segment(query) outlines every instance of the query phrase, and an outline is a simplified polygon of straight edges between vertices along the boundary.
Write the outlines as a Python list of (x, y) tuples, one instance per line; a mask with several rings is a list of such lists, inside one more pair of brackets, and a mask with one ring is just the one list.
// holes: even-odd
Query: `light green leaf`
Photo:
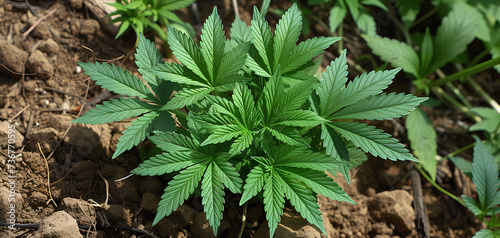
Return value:
[(94, 80), (96, 84), (100, 85), (105, 88), (118, 94), (123, 94), (131, 96), (135, 96), (154, 101), (158, 101), (149, 90), (143, 82), (130, 72), (112, 64), (95, 62), (97, 63), (87, 63), (79, 62), (78, 64), (92, 80)]
[(474, 148), (473, 160), (472, 167), (472, 181), (476, 186), (476, 190), (478, 194), (478, 198), (480, 207), (483, 213), (492, 208), (500, 204), (500, 192), (498, 191), (500, 187), (500, 182), (498, 167), (495, 162), (494, 158), (484, 144), (476, 136), (476, 144)]
[(352, 122), (331, 122), (326, 125), (331, 127), (345, 138), (353, 143), (357, 147), (361, 148), (363, 151), (368, 152), (375, 156), (378, 156), (384, 159), (397, 160), (406, 160), (417, 161), (407, 149), (395, 139), (381, 130), (374, 127), (362, 123)]
[(209, 83), (204, 79), (200, 77), (185, 66), (173, 63), (168, 63), (162, 64), (156, 66), (149, 69), (148, 70), (158, 77), (164, 80), (181, 84), (194, 86), (201, 87), (210, 87)]
[(172, 97), (170, 101), (164, 106), (160, 109), (163, 110), (172, 110), (177, 109), (194, 104), (195, 103), (202, 100), (205, 96), (209, 94), (212, 90), (211, 88), (196, 88), (194, 89), (185, 89), (180, 91)]
[(461, 157), (460, 157), (453, 156), (449, 158), (457, 168), (470, 178), (472, 178), (472, 173), (471, 175), (472, 167), (472, 163), (468, 161)]
[(376, 35), (376, 25), (375, 20), (367, 10), (363, 8), (359, 8), (359, 14), (357, 18), (355, 18), (355, 20), (356, 24), (361, 31), (367, 35), (371, 36)]
[(250, 42), (252, 39), (252, 34), (251, 27), (247, 26), (247, 24), (238, 17), (236, 17), (232, 25), (231, 30), (231, 37), (232, 39), (236, 39), (243, 42)]
[(281, 170), (284, 170), (296, 179), (302, 182), (311, 189), (315, 192), (320, 194), (333, 200), (341, 201), (345, 201), (350, 203), (355, 204), (354, 202), (335, 181), (324, 173), (318, 173), (318, 171), (310, 170), (306, 170), (298, 168), (291, 168), (285, 167)]
[(244, 128), (242, 128), (238, 126), (233, 124), (228, 124), (230, 125), (213, 126), (216, 128), (211, 131), (211, 132), (208, 138), (201, 144), (202, 146), (210, 144), (215, 144), (222, 143), (226, 141), (230, 140), (239, 136), (243, 133)]
[[(302, 25), (302, 18), (300, 12), (297, 8), (297, 4), (293, 4), (285, 13), (279, 21), (276, 27), (273, 49), (274, 49), (274, 63), (273, 68), (277, 68), (279, 63), (282, 63), (286, 61), (290, 55), (292, 51), (296, 46)], [(285, 72), (283, 67), (283, 73)]]
[(131, 125), (127, 127), (123, 134), (119, 139), (114, 153), (112, 159), (114, 159), (118, 156), (125, 151), (130, 149), (134, 146), (138, 145), (141, 142), (145, 140), (145, 139), (153, 129), (152, 123), (156, 118), (159, 114), (153, 111), (144, 115), (131, 123)]
[(158, 3), (161, 4), (157, 7), (161, 8), (160, 7), (167, 10), (172, 11), (189, 6), (192, 3), (196, 1), (194, 0), (162, 0)]
[(417, 97), (410, 94), (406, 95), (403, 93), (397, 94), (394, 92), (389, 94), (383, 93), (378, 95), (374, 95), (370, 97), (360, 101), (357, 103), (341, 110), (328, 117), (329, 120), (340, 119), (376, 120), (393, 119), (407, 114), (422, 102), (428, 99), (424, 97)]
[(215, 81), (217, 76), (219, 72), (219, 68), (224, 54), (225, 42), (226, 42), (225, 35), (222, 24), (222, 22), (217, 12), (217, 7), (214, 7), (212, 14), (208, 18), (203, 26), (200, 43), (202, 55), (206, 63), (207, 68), (210, 75), (209, 79), (211, 85), (215, 85)]
[(199, 142), (189, 137), (173, 132), (158, 132), (154, 135), (149, 137), (149, 141), (150, 140), (158, 147), (164, 151), (173, 152), (189, 152), (194, 153), (199, 152), (201, 157), (202, 148)]
[(217, 166), (220, 171), (220, 177), (225, 186), (232, 192), (235, 193), (241, 193), (241, 189), (243, 181), (241, 180), (240, 175), (230, 162), (226, 161), (231, 157), (231, 154), (225, 153), (221, 154), (223, 155), (218, 155), (213, 161), (214, 167)]
[(398, 7), (399, 13), (404, 24), (407, 29), (411, 28), (410, 27), (415, 21), (420, 11), (420, 5), (422, 4), (423, 0), (410, 0), (412, 1), (404, 0), (397, 0)]
[(140, 164), (130, 172), (137, 175), (146, 176), (151, 176), (162, 175), (178, 171), (185, 168), (201, 162), (207, 159), (206, 157), (199, 157), (199, 153), (183, 152), (172, 152), (166, 153), (159, 154), (146, 160)]
[(420, 61), (419, 74), (419, 78), (423, 78), (426, 77), (432, 73), (431, 65), (433, 58), (433, 46), (432, 37), (431, 37), (429, 28), (426, 28), (420, 52)]
[(340, 37), (315, 37), (299, 43), (290, 53), (284, 60), (282, 66), (282, 73), (286, 73), (297, 69), (305, 64), (329, 47), (334, 43), (340, 40)]
[(235, 140), (231, 146), (229, 153), (234, 154), (240, 153), (242, 151), (248, 148), (249, 148), (252, 143), (253, 139), (254, 138), (252, 133), (248, 131), (244, 131), (246, 132), (243, 132), (241, 136), (240, 136)]
[(346, 56), (347, 50), (344, 50), (342, 54), (332, 62), (326, 69), (321, 78), (320, 87), (316, 90), (320, 99), (319, 110), (318, 114), (324, 117), (326, 117), (334, 113), (336, 99), (344, 88), (347, 81), (347, 67)]
[(408, 137), (411, 143), (411, 147), (415, 155), (419, 160), (422, 167), (428, 172), (434, 182), (436, 178), (437, 166), (436, 155), (437, 157), (437, 149), (436, 132), (433, 127), (432, 123), (424, 111), (420, 108), (417, 108), (409, 114), (406, 121), (406, 127), (408, 131)]
[(284, 181), (283, 185), (283, 190), (285, 194), (286, 198), (290, 199), (290, 202), (301, 215), (304, 218), (310, 223), (313, 224), (321, 230), (325, 234), (327, 234), (326, 230), (323, 223), (322, 214), (315, 195), (312, 191), (303, 184), (298, 181), (296, 181), (295, 177), (287, 175), (286, 171), (281, 173), (277, 168), (278, 173)]
[(225, 203), (224, 196), (224, 188), (221, 176), (222, 171), (213, 162), (208, 164), (207, 168), (203, 177), (202, 184), (201, 194), (202, 198), (202, 202), (203, 208), (210, 226), (211, 226), (215, 235), (217, 235), (217, 231), (221, 221), (223, 217), (224, 203)]
[(197, 75), (206, 81), (210, 82), (209, 78), (209, 74), (207, 69), (207, 65), (198, 46), (193, 42), (193, 39), (176, 29), (168, 25), (167, 26), (167, 37), (170, 48), (178, 60)]
[(264, 187), (263, 186), (264, 191), (263, 195), (264, 209), (266, 213), (266, 217), (270, 231), (270, 237), (273, 237), (275, 231), (280, 221), (283, 214), (284, 204), (285, 203), (283, 187), (284, 182), (279, 175), (275, 170), (270, 170), (268, 175), (265, 180)]
[(500, 238), (500, 230), (493, 230), (487, 229), (483, 229), (475, 233), (476, 234), (472, 237), (475, 238)]
[(273, 36), (271, 32), (270, 28), (268, 24), (259, 12), (255, 6), (254, 8), (253, 18), (251, 24), (251, 28), (253, 39), (253, 44), (256, 48), (258, 53), (266, 66), (265, 71), (272, 73), (271, 66), (273, 59), (272, 60), (274, 50), (273, 49)]
[(418, 77), (419, 68), (420, 62), (418, 55), (415, 50), (405, 43), (398, 41), (394, 39), (384, 38), (375, 35), (371, 36), (366, 35), (362, 35), (363, 39), (366, 41), (368, 45), (372, 50), (374, 54), (380, 56), (382, 60), (386, 62), (390, 62), (394, 66), (403, 68), (404, 71)]
[(240, 202), (240, 206), (255, 196), (259, 192), (263, 189), (264, 185), (264, 183), (267, 179), (267, 175), (264, 171), (264, 170), (261, 166), (257, 166), (252, 169), (248, 175), (243, 188), (244, 190), (241, 197)]
[(280, 141), (289, 145), (296, 146), (302, 146), (307, 145), (307, 144), (295, 129), (289, 127), (279, 126), (278, 127), (272, 128), (266, 127), (266, 128), (274, 137)]
[(473, 8), (463, 3), (458, 3), (453, 5), (453, 9), (447, 16), (443, 18), (442, 23), (438, 29), (434, 41), (434, 51), (432, 65), (433, 70), (442, 66), (446, 63), (452, 60), (457, 56), (466, 50), (468, 44), (474, 40), (476, 28), (481, 17), (480, 13)]
[(336, 30), (342, 23), (347, 13), (347, 9), (343, 7), (340, 5), (340, 1), (337, 1), (333, 6), (330, 11), (329, 21), (330, 33), (332, 33), (336, 31)]
[(319, 116), (314, 112), (307, 110), (295, 110), (291, 111), (283, 112), (279, 117), (279, 121), (275, 124), (280, 125), (282, 125), (296, 127), (314, 127), (322, 123), (323, 123), (328, 121)]
[(334, 105), (331, 109), (334, 112), (346, 106), (352, 105), (372, 95), (376, 95), (381, 93), (388, 85), (392, 83), (392, 80), (395, 76), (400, 70), (400, 68), (384, 71), (371, 71), (369, 74), (365, 73), (360, 76), (357, 76), (352, 82), (348, 83), (347, 87), (341, 91), (339, 95), (335, 98)]
[(358, 18), (359, 14), (359, 10), (360, 6), (359, 5), (359, 0), (347, 0), (349, 1), (344, 1), (348, 8), (350, 12), (353, 19), (354, 19)]
[(153, 67), (162, 63), (163, 61), (163, 57), (159, 51), (152, 42), (147, 39), (140, 33), (137, 47), (137, 51), (135, 55), (136, 60), (136, 64), (139, 68), (139, 72), (143, 75), (144, 80), (148, 83), (157, 94), (159, 93), (156, 87), (160, 84), (157, 78), (150, 74), (147, 69)]
[(244, 65), (247, 58), (247, 53), (250, 45), (246, 43), (242, 43), (234, 48), (223, 56), (218, 73), (215, 78), (214, 85), (221, 85), (221, 83), (228, 80), (223, 80), (227, 77), (230, 77), (238, 73)]
[(96, 105), (96, 109), (91, 109), (80, 117), (72, 121), (74, 123), (84, 123), (93, 125), (98, 124), (102, 124), (109, 123), (126, 119), (137, 116), (150, 111), (159, 109), (157, 106), (147, 103), (135, 98), (120, 98), (118, 99), (111, 99), (110, 101), (106, 101), (101, 105)]
[(340, 136), (330, 127), (325, 124), (322, 124), (321, 127), (322, 131), (321, 136), (322, 141), (323, 139), (323, 145), (326, 149), (326, 154), (331, 156), (334, 158), (339, 159), (343, 161), (350, 161), (350, 158), (349, 153), (344, 142)]
[(473, 212), (474, 215), (478, 216), (482, 214), (483, 212), (478, 201), (470, 197), (464, 195), (460, 196), (462, 197), (468, 209)]
[(274, 164), (275, 167), (287, 167), (309, 169), (324, 172), (324, 171), (340, 165), (339, 161), (336, 161), (331, 157), (323, 153), (309, 151), (304, 147), (280, 146), (278, 149), (278, 154), (276, 160)]
[(161, 201), (159, 202), (157, 212), (154, 220), (152, 225), (155, 225), (163, 218), (170, 215), (174, 211), (193, 193), (195, 189), (198, 185), (201, 180), (204, 173), (208, 165), (196, 164), (183, 170), (170, 181), (164, 191), (164, 193), (161, 197)]
[(389, 11), (387, 7), (384, 3), (379, 0), (363, 0), (361, 1), (363, 5), (375, 6), (376, 7), (380, 8), (385, 11)]
[(469, 128), (469, 131), (486, 131), (489, 133), (495, 133), (495, 129), (496, 131), (500, 122), (500, 113), (499, 113), (495, 110), (491, 108), (488, 108), (476, 107), (471, 109), (472, 112), (480, 116), (483, 120), (479, 122), (477, 122)]

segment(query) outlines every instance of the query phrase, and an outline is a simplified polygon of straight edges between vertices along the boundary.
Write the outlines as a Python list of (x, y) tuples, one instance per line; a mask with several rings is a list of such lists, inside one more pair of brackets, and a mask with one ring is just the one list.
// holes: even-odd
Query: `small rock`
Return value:
[(49, 153), (54, 149), (57, 144), (57, 139), (58, 131), (52, 128), (44, 128), (44, 129), (33, 131), (29, 136), (29, 145), (32, 151), (39, 151), (38, 145), (39, 143), (41, 148), (44, 153), (50, 152)]
[(68, 214), (64, 211), (56, 212), (42, 220), (39, 229), (35, 231), (32, 237), (35, 238), (55, 238), (82, 237), (79, 231), (78, 225), (75, 219)]
[(64, 138), (64, 142), (74, 146), (75, 151), (81, 156), (85, 159), (92, 159), (99, 160), (106, 157), (106, 153), (109, 146), (111, 136), (109, 126), (105, 124), (103, 125), (82, 125), (78, 124), (73, 126), (68, 132), (66, 137)]
[(152, 193), (148, 192), (147, 192), (143, 194), (141, 202), (141, 206), (147, 211), (149, 211), (153, 213), (155, 213), (158, 207), (158, 204), (160, 200), (160, 197)]
[[(206, 212), (202, 212), (197, 214), (192, 225), (191, 224), (191, 229), (190, 229), (193, 236), (193, 237), (206, 238), (215, 238), (214, 233), (212, 228), (209, 224), (209, 222), (206, 218)], [(229, 221), (227, 219), (223, 219), (221, 222), (219, 227), (217, 231), (217, 237), (219, 237), (225, 230), (229, 229), (231, 225)], [(257, 237), (259, 236), (254, 236)]]
[(51, 33), (47, 24), (46, 23), (42, 23), (38, 25), (37, 25), (35, 29), (31, 33), (34, 37), (42, 39), (47, 39), (51, 37)]
[(156, 231), (160, 237), (171, 237), (179, 230), (176, 228), (176, 224), (167, 218), (164, 218), (155, 226), (154, 227)]
[(0, 147), (2, 148), (6, 148), (9, 144), (13, 145), (9, 142), (13, 142), (13, 144), (16, 148), (18, 148), (22, 147), (23, 143), (24, 137), (21, 133), (17, 131), (14, 124), (12, 124), (7, 121), (4, 121), (0, 122)]
[[(6, 67), (12, 71), (17, 73), (21, 73), (23, 70), (25, 66), (25, 64), (29, 54), (16, 46), (8, 43), (6, 40), (0, 39), (0, 63), (1, 61)], [(12, 56), (16, 56), (17, 57), (12, 57)]]
[(112, 224), (118, 224), (131, 225), (132, 223), (132, 218), (133, 216), (131, 212), (128, 208), (123, 205), (110, 205), (109, 209), (105, 213), (107, 218), (111, 225)]
[(173, 234), (172, 238), (188, 238), (184, 232), (181, 231), (177, 232), (174, 236)]
[(413, 197), (405, 190), (396, 190), (392, 191), (386, 191), (375, 195), (368, 204), (368, 209), (371, 216), (375, 221), (386, 221), (390, 223), (395, 225), (395, 230), (400, 233), (407, 232), (415, 228), (415, 213), (412, 206)]
[(40, 50), (45, 53), (49, 56), (53, 56), (58, 54), (59, 52), (59, 45), (53, 40), (49, 38), (41, 43), (39, 47)]
[(71, 172), (75, 177), (75, 180), (80, 181), (86, 180), (95, 177), (98, 166), (93, 162), (88, 160), (88, 161), (83, 162), (78, 164), (79, 165), (74, 166)]
[(82, 8), (83, 4), (83, 0), (69, 0), (69, 6), (73, 9), (78, 10)]
[[(28, 72), (33, 73), (46, 73), (52, 75), (54, 72), (54, 68), (47, 58), (44, 55), (40, 50), (37, 50), (31, 54), (28, 59), (27, 66)], [(47, 79), (49, 75), (46, 75), (48, 76), (44, 79)]]
[(185, 205), (181, 205), (179, 208), (170, 215), (170, 218), (182, 227), (185, 227), (192, 224), (196, 216), (199, 212), (199, 211), (189, 206)]
[(0, 187), (0, 220), (4, 221), (8, 223), (16, 223), (17, 216), (19, 215), (23, 208), (24, 199), (23, 199), (21, 194), (17, 192), (20, 188), (16, 186), (12, 186), (11, 181), (7, 180), (8, 185), (5, 187)]
[(16, 237), (14, 233), (13, 234), (11, 230), (5, 230), (1, 232), (0, 233), (0, 237), (4, 238), (15, 237)]
[(91, 36), (95, 34), (100, 30), (100, 26), (98, 21), (94, 19), (87, 19), (82, 22), (81, 27), (79, 32), (81, 35), (90, 36)]
[(40, 192), (36, 191), (34, 192), (33, 192), (29, 198), (30, 205), (35, 206), (41, 205), (45, 203), (48, 199), (48, 196)]
[(61, 201), (61, 209), (65, 210), (70, 215), (77, 220), (78, 223), (83, 224), (92, 224), (95, 222), (96, 216), (95, 208), (90, 204), (86, 201), (79, 199), (67, 197)]
[(393, 233), (393, 229), (389, 228), (386, 223), (381, 222), (377, 222), (379, 223), (374, 223), (372, 226), (372, 233), (378, 235), (392, 235)]
[(141, 184), (141, 193), (150, 192), (154, 194), (158, 194), (161, 193), (163, 189), (163, 185), (161, 181), (155, 177), (151, 176), (149, 176), (143, 180)]

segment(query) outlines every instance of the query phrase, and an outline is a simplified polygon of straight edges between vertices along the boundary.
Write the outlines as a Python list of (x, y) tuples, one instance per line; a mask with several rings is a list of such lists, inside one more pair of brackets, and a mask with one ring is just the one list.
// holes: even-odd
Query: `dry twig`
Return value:
[(51, 194), (51, 189), (50, 191), (51, 186), (50, 181), (50, 172), (48, 164), (48, 161), (43, 152), (39, 143), (37, 144), (41, 154), (45, 161), (47, 172), (47, 179), (48, 193), (50, 198), (47, 202), (47, 205), (51, 200), (55, 206), (58, 207)]
[(26, 35), (30, 35), (28, 34), (35, 29), (40, 23), (51, 15), (55, 13), (57, 9), (54, 9), (52, 10), (47, 14), (37, 20), (24, 34), (23, 32), (23, 36), (24, 38), (28, 36)]

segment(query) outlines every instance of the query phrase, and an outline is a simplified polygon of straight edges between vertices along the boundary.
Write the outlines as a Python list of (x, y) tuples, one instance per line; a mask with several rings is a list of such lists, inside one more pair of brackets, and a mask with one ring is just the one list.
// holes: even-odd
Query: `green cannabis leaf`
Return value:
[(103, 63), (79, 63), (85, 71), (99, 85), (111, 91), (130, 96), (104, 102), (72, 122), (81, 123), (108, 123), (137, 116), (120, 138), (113, 158), (148, 138), (162, 151), (143, 161), (132, 173), (143, 176), (173, 175), (162, 195), (153, 225), (172, 213), (193, 194), (200, 194), (207, 220), (216, 235), (223, 216), (226, 192), (241, 193), (240, 205), (252, 200), (263, 202), (272, 237), (281, 219), (286, 199), (308, 221), (326, 233), (316, 196), (320, 194), (338, 201), (354, 202), (326, 171), (335, 176), (340, 172), (350, 182), (349, 169), (358, 166), (367, 159), (365, 152), (390, 160), (416, 160), (398, 141), (378, 128), (355, 120), (386, 120), (406, 115), (426, 99), (407, 94), (382, 93), (400, 69), (365, 73), (348, 83), (346, 56), (345, 52), (328, 66), (321, 79), (309, 74), (314, 58), (340, 38), (328, 37), (313, 38), (297, 44), (302, 22), (297, 6), (293, 5), (283, 16), (273, 34), (267, 22), (256, 9), (250, 27), (237, 18), (231, 28), (231, 39), (227, 39), (216, 7), (204, 24), (199, 46), (191, 37), (167, 25), (168, 44), (180, 63), (166, 63), (154, 44), (140, 36), (135, 60), (143, 80), (115, 65)]

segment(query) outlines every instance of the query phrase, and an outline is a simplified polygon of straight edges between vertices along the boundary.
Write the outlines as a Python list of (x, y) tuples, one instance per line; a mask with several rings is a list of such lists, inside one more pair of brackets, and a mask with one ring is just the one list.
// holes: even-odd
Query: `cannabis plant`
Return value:
[(475, 137), (476, 143), (473, 156), (473, 164), (459, 157), (455, 157), (453, 161), (458, 168), (464, 172), (467, 176), (471, 177), (478, 194), (478, 199), (462, 195), (465, 204), (474, 215), (478, 217), (480, 221), (486, 225), (486, 228), (479, 231), (474, 235), (474, 238), (492, 238), (500, 236), (500, 220), (498, 216), (500, 209), (500, 183), (499, 172), (494, 157), (489, 150), (478, 137)]
[(329, 22), (330, 32), (334, 33), (337, 29), (343, 22), (349, 11), (352, 18), (360, 30), (365, 33), (369, 35), (376, 35), (376, 24), (375, 20), (368, 10), (364, 6), (372, 6), (377, 7), (385, 11), (388, 11), (388, 9), (382, 1), (378, 0), (338, 0), (334, 2), (334, 4), (332, 0), (309, 0), (308, 3), (310, 5), (315, 5), (325, 3), (327, 3), (327, 6), (331, 6), (329, 14)]
[(116, 3), (108, 3), (117, 9), (110, 13), (107, 17), (118, 16), (111, 21), (114, 22), (121, 22), (116, 38), (120, 37), (124, 33), (130, 28), (133, 29), (137, 37), (149, 28), (154, 30), (162, 40), (166, 40), (166, 36), (162, 26), (165, 26), (169, 24), (191, 35), (194, 35), (194, 30), (191, 25), (184, 23), (179, 17), (173, 13), (173, 11), (186, 7), (196, 0), (116, 0)]
[(397, 160), (416, 160), (398, 141), (379, 129), (355, 120), (384, 120), (405, 115), (425, 99), (402, 93), (382, 93), (400, 69), (366, 73), (348, 83), (347, 75), (346, 52), (330, 64), (319, 79), (305, 72), (314, 64), (311, 60), (339, 39), (330, 37), (316, 37), (297, 44), (301, 28), (301, 15), (294, 4), (283, 16), (273, 34), (268, 23), (255, 7), (250, 27), (238, 18), (232, 25), (230, 41), (226, 39), (221, 20), (216, 8), (204, 24), (199, 45), (190, 38), (173, 27), (167, 26), (168, 43), (173, 53), (181, 63), (165, 63), (153, 44), (141, 36), (136, 55), (137, 65), (147, 85), (127, 71), (108, 63), (78, 63), (98, 85), (117, 93), (131, 96), (106, 102), (73, 121), (92, 124), (112, 122), (138, 116), (124, 132), (117, 145), (114, 158), (147, 138), (164, 152), (142, 162), (132, 173), (144, 176), (152, 176), (174, 173), (162, 196), (153, 225), (172, 213), (199, 188), (206, 217), (215, 234), (223, 217), (226, 190), (239, 195), (241, 206), (249, 201), (262, 199), (272, 237), (281, 219), (286, 198), (303, 217), (326, 233), (316, 195), (321, 194), (331, 199), (353, 203), (351, 199), (326, 171), (334, 175), (340, 172), (347, 178), (351, 159), (361, 150), (384, 159)]

